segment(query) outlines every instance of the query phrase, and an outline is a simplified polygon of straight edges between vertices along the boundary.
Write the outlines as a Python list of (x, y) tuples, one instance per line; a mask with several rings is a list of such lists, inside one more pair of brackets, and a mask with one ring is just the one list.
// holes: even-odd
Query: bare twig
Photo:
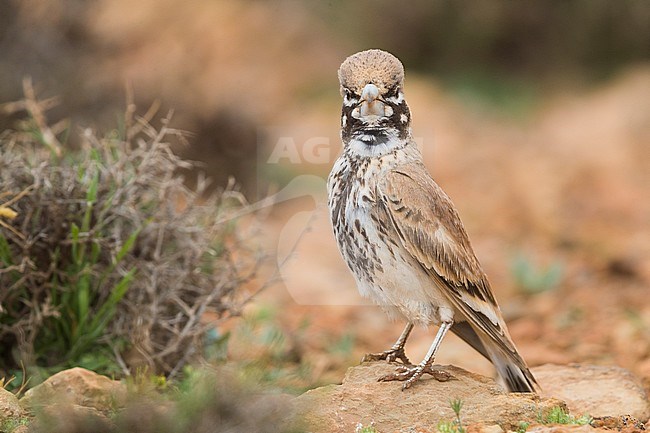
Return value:
[(58, 103), (58, 99), (54, 98), (48, 103), (39, 102), (36, 97), (30, 76), (23, 79), (23, 90), (25, 97), (24, 101), (26, 110), (28, 111), (40, 131), (43, 142), (57, 157), (61, 157), (63, 146), (56, 137), (56, 135), (48, 125), (44, 112)]

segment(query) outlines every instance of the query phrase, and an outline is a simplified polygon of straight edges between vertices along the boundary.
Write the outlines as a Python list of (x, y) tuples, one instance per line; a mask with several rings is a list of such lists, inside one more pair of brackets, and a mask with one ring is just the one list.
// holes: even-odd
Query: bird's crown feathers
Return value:
[(403, 84), (404, 76), (404, 69), (402, 64), (398, 58), (387, 52), (377, 49), (371, 49), (354, 54), (347, 58), (339, 68), (338, 75), (341, 86), (346, 88), (355, 93), (360, 94), (365, 85), (369, 83), (376, 85), (382, 94), (396, 86)]

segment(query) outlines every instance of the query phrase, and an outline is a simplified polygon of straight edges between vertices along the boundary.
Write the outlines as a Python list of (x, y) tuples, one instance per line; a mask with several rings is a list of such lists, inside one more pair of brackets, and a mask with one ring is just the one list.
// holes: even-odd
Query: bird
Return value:
[[(344, 60), (338, 71), (342, 99), (341, 124), (342, 152), (334, 164), (327, 181), (329, 214), (338, 249), (354, 277), (360, 294), (378, 304), (392, 319), (404, 319), (406, 326), (394, 345), (385, 351), (366, 355), (364, 361), (402, 361), (394, 373), (379, 377), (380, 381), (403, 381), (402, 390), (409, 388), (425, 373), (439, 380), (449, 379), (444, 371), (433, 367), (435, 356), (447, 332), (453, 332), (491, 362), (509, 392), (538, 392), (537, 382), (513, 342), (487, 277), (475, 254), (458, 212), (451, 200), (429, 174), (412, 134), (411, 113), (404, 96), (404, 67), (398, 58), (383, 50), (371, 49), (357, 53)], [(424, 359), (417, 365), (411, 364), (403, 349), (414, 325), (427, 327), (437, 326), (438, 330)]]

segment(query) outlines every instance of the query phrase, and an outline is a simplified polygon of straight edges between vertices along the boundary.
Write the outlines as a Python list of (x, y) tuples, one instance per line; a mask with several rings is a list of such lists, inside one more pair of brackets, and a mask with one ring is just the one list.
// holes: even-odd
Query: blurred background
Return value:
[[(230, 324), (229, 354), (232, 360), (267, 360), (266, 378), (299, 389), (341, 380), (344, 371), (366, 352), (385, 350), (401, 332), (402, 323), (389, 323), (382, 312), (361, 300), (333, 242), (325, 208), (325, 179), (340, 149), (337, 67), (349, 55), (366, 48), (384, 48), (399, 57), (406, 67), (406, 95), (413, 114), (413, 130), (434, 178), (453, 198), (503, 309), (515, 342), (530, 364), (582, 362), (623, 365), (650, 382), (650, 114), (650, 3), (644, 0), (602, 0), (493, 2), (480, 0), (399, 1), (298, 1), (144, 0), (8, 0), (0, 3), (0, 103), (21, 99), (23, 78), (30, 75), (40, 97), (60, 96), (60, 104), (49, 113), (52, 122), (69, 118), (71, 128), (91, 128), (103, 133), (119, 127), (130, 91), (141, 114), (156, 105), (161, 118), (173, 109), (172, 126), (185, 131), (188, 143), (175, 147), (178, 153), (197, 162), (218, 188), (233, 175), (251, 202), (277, 192), (280, 202), (269, 211), (261, 244), (276, 254), (282, 279), (250, 304), (244, 319)], [(491, 365), (452, 336), (444, 343), (437, 361), (492, 375)], [(413, 361), (424, 355), (435, 333), (419, 328), (406, 349)]]

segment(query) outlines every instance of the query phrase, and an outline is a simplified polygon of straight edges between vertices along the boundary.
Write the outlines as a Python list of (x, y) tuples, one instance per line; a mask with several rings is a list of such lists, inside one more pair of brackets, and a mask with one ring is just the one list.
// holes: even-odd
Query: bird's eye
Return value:
[(344, 88), (343, 90), (344, 102), (345, 105), (351, 105), (357, 102), (357, 98), (354, 94), (354, 93), (349, 90)]

